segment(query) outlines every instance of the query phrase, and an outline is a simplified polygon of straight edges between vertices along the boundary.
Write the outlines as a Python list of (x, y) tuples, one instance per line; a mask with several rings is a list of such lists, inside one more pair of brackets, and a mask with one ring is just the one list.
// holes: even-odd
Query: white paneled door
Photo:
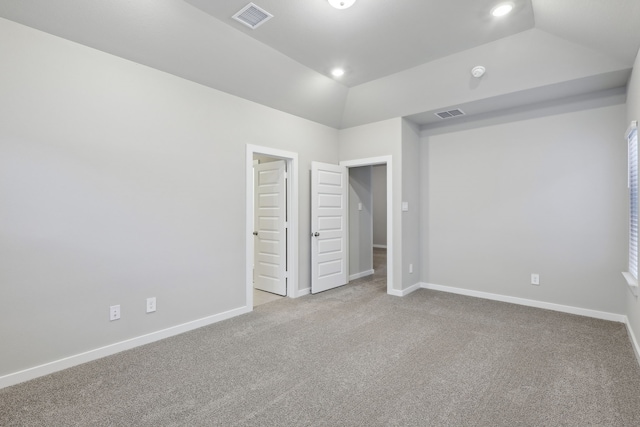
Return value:
[(287, 291), (286, 264), (286, 176), (285, 161), (279, 160), (272, 162), (262, 163), (254, 166), (254, 192), (255, 196), (254, 207), (255, 214), (254, 229), (254, 287), (257, 289), (285, 296)]
[(347, 206), (348, 176), (346, 167), (316, 162), (312, 162), (311, 193), (311, 228), (312, 280), (311, 289), (312, 293), (316, 293), (347, 284)]

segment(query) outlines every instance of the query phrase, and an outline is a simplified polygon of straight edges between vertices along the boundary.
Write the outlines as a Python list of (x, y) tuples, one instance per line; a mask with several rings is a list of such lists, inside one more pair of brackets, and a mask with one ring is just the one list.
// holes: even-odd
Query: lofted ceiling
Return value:
[[(335, 10), (324, 0), (253, 0), (275, 17), (253, 31), (230, 18), (250, 1), (246, 0), (3, 0), (0, 4), (0, 17), (256, 102), (336, 128), (343, 128), (399, 116), (407, 117), (425, 127), (437, 120), (432, 112), (457, 107), (476, 115), (526, 104), (617, 89), (625, 85), (640, 44), (640, 0), (511, 0), (515, 7), (513, 14), (497, 19), (488, 13), (500, 0), (359, 0), (348, 10)], [(487, 74), (480, 79), (470, 77), (470, 68), (476, 65), (487, 66)], [(329, 73), (335, 66), (345, 67), (347, 74), (336, 80)]]
[(273, 14), (274, 18), (254, 30), (229, 18), (247, 4), (248, 0), (213, 1), (209, 0), (184, 0), (212, 16), (255, 39), (281, 52), (300, 63), (328, 77), (332, 68), (341, 67), (346, 69), (346, 74), (337, 80), (350, 87), (383, 77), (454, 53), (469, 49), (531, 28), (535, 25), (531, 0), (514, 0), (515, 7), (508, 19), (497, 19), (489, 14), (497, 0), (458, 0), (436, 1), (414, 0), (391, 1), (385, 0), (358, 0), (352, 7), (343, 10), (335, 9), (325, 0), (292, 1), (272, 0), (253, 0), (254, 4)]

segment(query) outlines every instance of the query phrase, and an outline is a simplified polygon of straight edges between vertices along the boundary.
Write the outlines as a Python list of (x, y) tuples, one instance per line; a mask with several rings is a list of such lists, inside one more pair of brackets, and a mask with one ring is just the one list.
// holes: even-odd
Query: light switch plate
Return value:
[(402, 202), (402, 211), (409, 211), (409, 206), (408, 202)]

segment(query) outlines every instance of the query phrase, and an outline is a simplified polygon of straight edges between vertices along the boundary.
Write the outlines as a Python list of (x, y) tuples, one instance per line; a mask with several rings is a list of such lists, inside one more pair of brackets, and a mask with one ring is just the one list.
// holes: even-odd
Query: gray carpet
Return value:
[(284, 299), (259, 306), (252, 313), (12, 387), (0, 390), (0, 426), (573, 426), (640, 426), (640, 370), (622, 324), (421, 289), (404, 298), (385, 295), (384, 269), (379, 267), (375, 278), (364, 278), (338, 289), (294, 300)]

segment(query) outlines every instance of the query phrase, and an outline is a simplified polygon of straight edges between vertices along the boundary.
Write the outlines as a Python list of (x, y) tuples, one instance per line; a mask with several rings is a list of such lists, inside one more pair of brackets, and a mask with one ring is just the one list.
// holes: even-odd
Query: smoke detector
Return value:
[(472, 76), (476, 78), (480, 78), (481, 77), (485, 74), (486, 70), (484, 66), (475, 66), (471, 71)]
[(328, 0), (328, 1), (334, 8), (341, 9), (345, 9), (350, 7), (354, 4), (356, 0)]

